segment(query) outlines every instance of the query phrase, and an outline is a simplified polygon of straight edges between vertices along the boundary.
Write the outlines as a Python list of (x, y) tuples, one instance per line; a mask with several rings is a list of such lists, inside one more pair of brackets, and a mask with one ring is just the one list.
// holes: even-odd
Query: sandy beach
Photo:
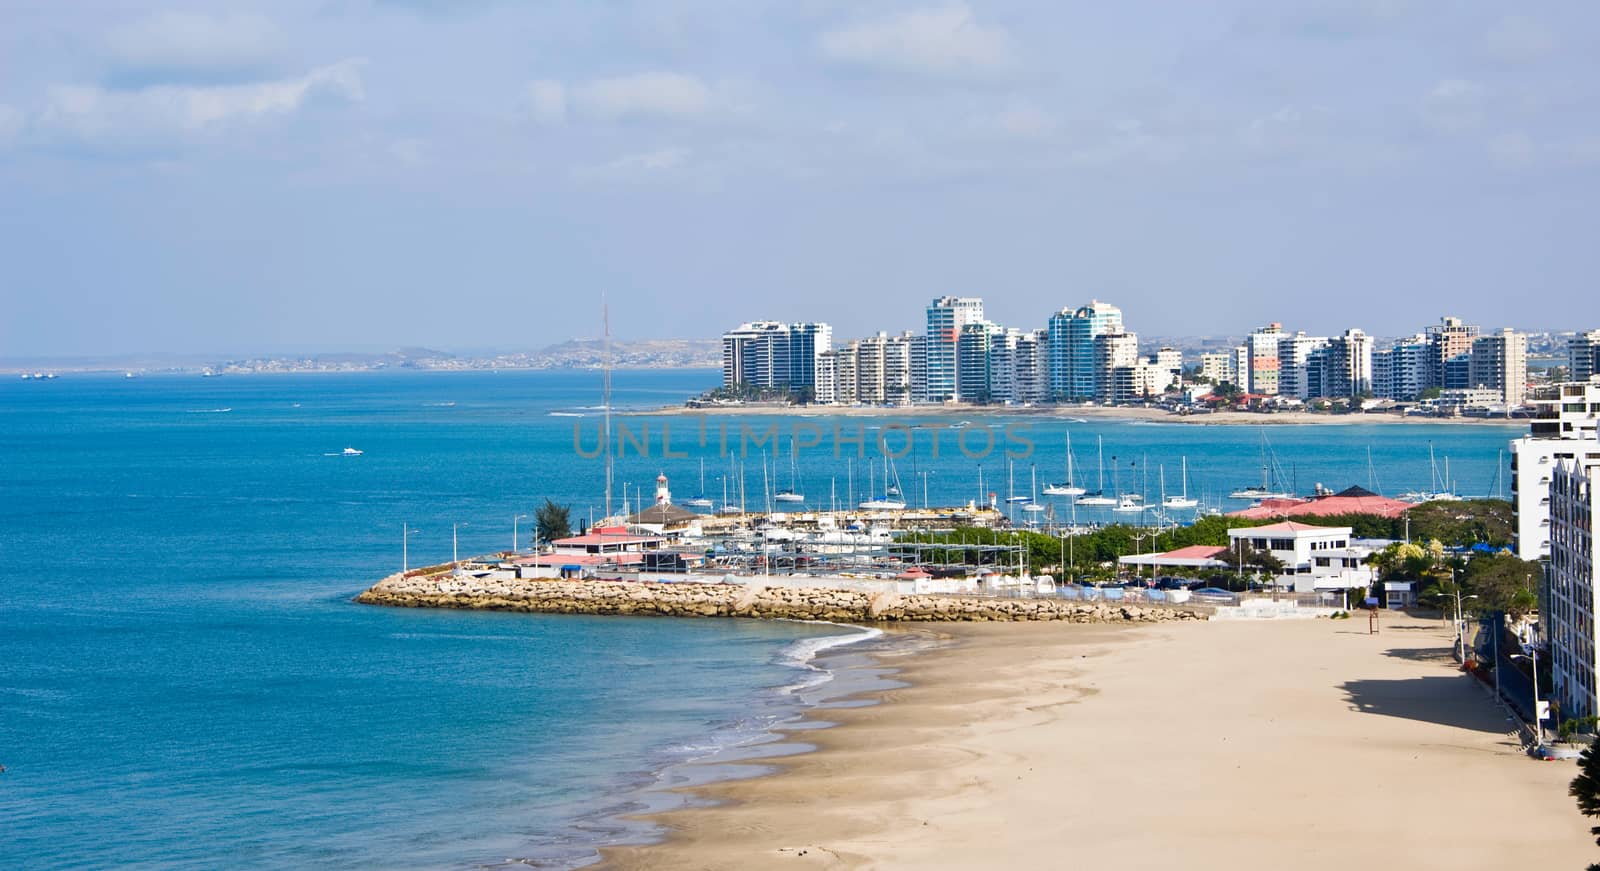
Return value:
[(1296, 425), (1413, 424), (1527, 426), (1527, 420), (1471, 417), (1418, 417), (1389, 413), (1336, 414), (1295, 411), (1264, 413), (1234, 411), (1181, 415), (1161, 409), (1120, 406), (1059, 406), (1037, 407), (987, 405), (845, 406), (793, 406), (752, 404), (740, 406), (714, 406), (702, 407), (672, 406), (626, 412), (632, 416), (755, 416), (770, 415), (807, 418), (856, 417), (892, 417), (897, 418), (950, 417), (956, 419), (976, 419), (984, 417), (1038, 417), (1062, 419), (1147, 421), (1192, 425), (1263, 426)]
[(604, 867), (620, 869), (879, 868), (1115, 868), (1256, 869), (1583, 867), (1600, 854), (1565, 789), (1576, 768), (1571, 762), (1537, 762), (1521, 754), (1509, 721), (1475, 681), (1450, 667), (1448, 628), (1436, 622), (1386, 614), (1380, 635), (1368, 635), (1365, 621), (1220, 622), (1147, 627), (999, 624), (939, 627), (949, 646), (892, 661), (910, 686), (880, 694), (877, 705), (823, 712), (838, 727), (805, 735), (818, 749), (777, 762), (778, 774), (696, 789), (719, 806), (676, 811), (658, 818), (671, 834), (664, 844), (606, 851)]

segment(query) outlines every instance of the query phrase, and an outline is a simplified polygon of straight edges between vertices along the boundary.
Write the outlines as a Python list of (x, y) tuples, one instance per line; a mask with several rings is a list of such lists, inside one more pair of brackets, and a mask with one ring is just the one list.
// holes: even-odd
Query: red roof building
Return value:
[(1310, 516), (1322, 517), (1349, 514), (1363, 514), (1389, 518), (1398, 517), (1412, 507), (1411, 503), (1380, 496), (1360, 487), (1351, 487), (1338, 493), (1302, 499), (1266, 499), (1255, 505), (1237, 512), (1232, 512), (1228, 516), (1252, 519), (1288, 518)]

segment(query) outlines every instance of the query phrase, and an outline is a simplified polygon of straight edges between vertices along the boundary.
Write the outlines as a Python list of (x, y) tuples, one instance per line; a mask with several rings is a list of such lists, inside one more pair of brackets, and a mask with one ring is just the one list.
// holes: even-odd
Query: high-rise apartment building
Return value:
[(1373, 353), (1373, 394), (1380, 398), (1398, 401), (1415, 401), (1424, 390), (1433, 385), (1431, 347), (1425, 335), (1417, 335), (1396, 341), (1390, 348)]
[(1589, 330), (1577, 334), (1568, 342), (1568, 380), (1583, 381), (1600, 372), (1600, 330)]
[(1328, 344), (1309, 353), (1306, 364), (1309, 398), (1354, 398), (1371, 392), (1373, 383), (1372, 338), (1359, 329), (1350, 329), (1340, 336), (1329, 339)]
[(1526, 397), (1527, 379), (1526, 351), (1527, 345), (1526, 336), (1507, 328), (1496, 333), (1480, 336), (1473, 341), (1469, 358), (1469, 387), (1496, 390), (1501, 394), (1501, 400), (1508, 410), (1522, 405)]
[(1326, 337), (1311, 337), (1301, 331), (1291, 336), (1285, 335), (1278, 340), (1278, 395), (1304, 400), (1311, 396), (1311, 386), (1307, 369), (1309, 358), (1313, 352), (1328, 345), (1329, 341)]
[(1049, 401), (1051, 394), (1049, 383), (1049, 343), (1047, 330), (1035, 330), (1021, 333), (1016, 342), (1014, 350), (1014, 401), (1022, 403), (1037, 404)]
[(1215, 384), (1228, 383), (1237, 383), (1237, 374), (1234, 367), (1234, 355), (1230, 350), (1221, 352), (1207, 352), (1200, 355), (1199, 376)]
[(730, 388), (742, 385), (763, 388), (787, 388), (798, 390), (815, 387), (816, 358), (831, 348), (831, 327), (825, 323), (807, 323), (785, 324), (774, 321), (757, 321), (741, 325), (723, 335), (723, 386)]
[(1511, 477), (1515, 514), (1517, 555), (1524, 560), (1542, 559), (1550, 555), (1550, 523), (1549, 492), (1555, 462), (1566, 460), (1600, 460), (1600, 440), (1597, 436), (1597, 424), (1600, 420), (1600, 378), (1582, 382), (1569, 382), (1554, 386), (1534, 396), (1532, 401), (1537, 409), (1528, 434), (1511, 442)]
[(995, 388), (1003, 378), (1003, 373), (997, 373), (994, 366), (996, 353), (1004, 358), (1006, 329), (984, 321), (965, 324), (958, 335), (955, 398), (961, 402), (984, 403), (996, 401)]
[(1140, 364), (1136, 334), (1123, 332), (1100, 334), (1094, 338), (1095, 366), (1094, 382), (1096, 392), (1092, 398), (1102, 402), (1118, 401), (1119, 388), (1131, 392), (1133, 381), (1125, 375), (1120, 386), (1117, 381), (1117, 370), (1132, 369)]
[(1600, 513), (1600, 459), (1574, 458), (1556, 460), (1549, 469), (1551, 481), (1547, 491), (1549, 518), (1549, 591), (1541, 619), (1550, 645), (1553, 691), (1562, 719), (1591, 717), (1600, 714), (1600, 699), (1597, 695), (1596, 670), (1596, 613), (1600, 610), (1594, 571), (1600, 560), (1595, 522)]
[(1252, 333), (1246, 340), (1249, 358), (1247, 391), (1254, 394), (1275, 395), (1279, 393), (1279, 341), (1285, 336), (1281, 323), (1271, 323), (1266, 327)]
[(1441, 318), (1440, 324), (1428, 328), (1427, 334), (1432, 350), (1432, 374), (1430, 386), (1452, 389), (1462, 389), (1470, 387), (1470, 355), (1473, 343), (1480, 331), (1478, 326), (1464, 324), (1460, 318), (1448, 316)]
[(1048, 328), (1050, 389), (1055, 398), (1072, 401), (1094, 399), (1103, 392), (1096, 343), (1099, 336), (1123, 332), (1123, 315), (1118, 307), (1093, 299), (1089, 304), (1075, 310), (1063, 309), (1051, 317)]
[(944, 296), (936, 299), (926, 308), (925, 391), (926, 402), (947, 402), (957, 397), (957, 342), (965, 326), (983, 321), (983, 301), (978, 298)]

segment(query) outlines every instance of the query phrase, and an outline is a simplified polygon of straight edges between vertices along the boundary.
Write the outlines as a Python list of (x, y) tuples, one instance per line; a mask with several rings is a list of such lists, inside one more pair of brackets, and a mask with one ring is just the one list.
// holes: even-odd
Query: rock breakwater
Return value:
[(403, 577), (395, 574), (357, 596), (357, 602), (386, 606), (493, 610), (538, 613), (691, 617), (742, 617), (850, 622), (965, 622), (1060, 621), (1081, 623), (1150, 622), (1207, 619), (1205, 614), (1192, 609), (1056, 599), (967, 597), (938, 595), (902, 595), (893, 591), (867, 592), (819, 588), (764, 587), (757, 584), (724, 584), (462, 578), (449, 575)]

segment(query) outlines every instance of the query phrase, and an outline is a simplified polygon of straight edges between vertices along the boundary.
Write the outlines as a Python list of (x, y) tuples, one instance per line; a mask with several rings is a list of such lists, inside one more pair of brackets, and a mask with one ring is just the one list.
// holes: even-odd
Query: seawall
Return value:
[(873, 593), (819, 588), (763, 587), (753, 580), (751, 584), (662, 583), (577, 580), (479, 579), (442, 574), (387, 577), (355, 598), (359, 603), (400, 607), (447, 608), (543, 613), (691, 617), (741, 617), (849, 622), (963, 622), (1062, 621), (1079, 623), (1152, 622), (1208, 619), (1200, 610), (1174, 607), (1124, 605), (1116, 602), (1079, 602), (1057, 599), (967, 597), (937, 595), (901, 595), (891, 591)]

